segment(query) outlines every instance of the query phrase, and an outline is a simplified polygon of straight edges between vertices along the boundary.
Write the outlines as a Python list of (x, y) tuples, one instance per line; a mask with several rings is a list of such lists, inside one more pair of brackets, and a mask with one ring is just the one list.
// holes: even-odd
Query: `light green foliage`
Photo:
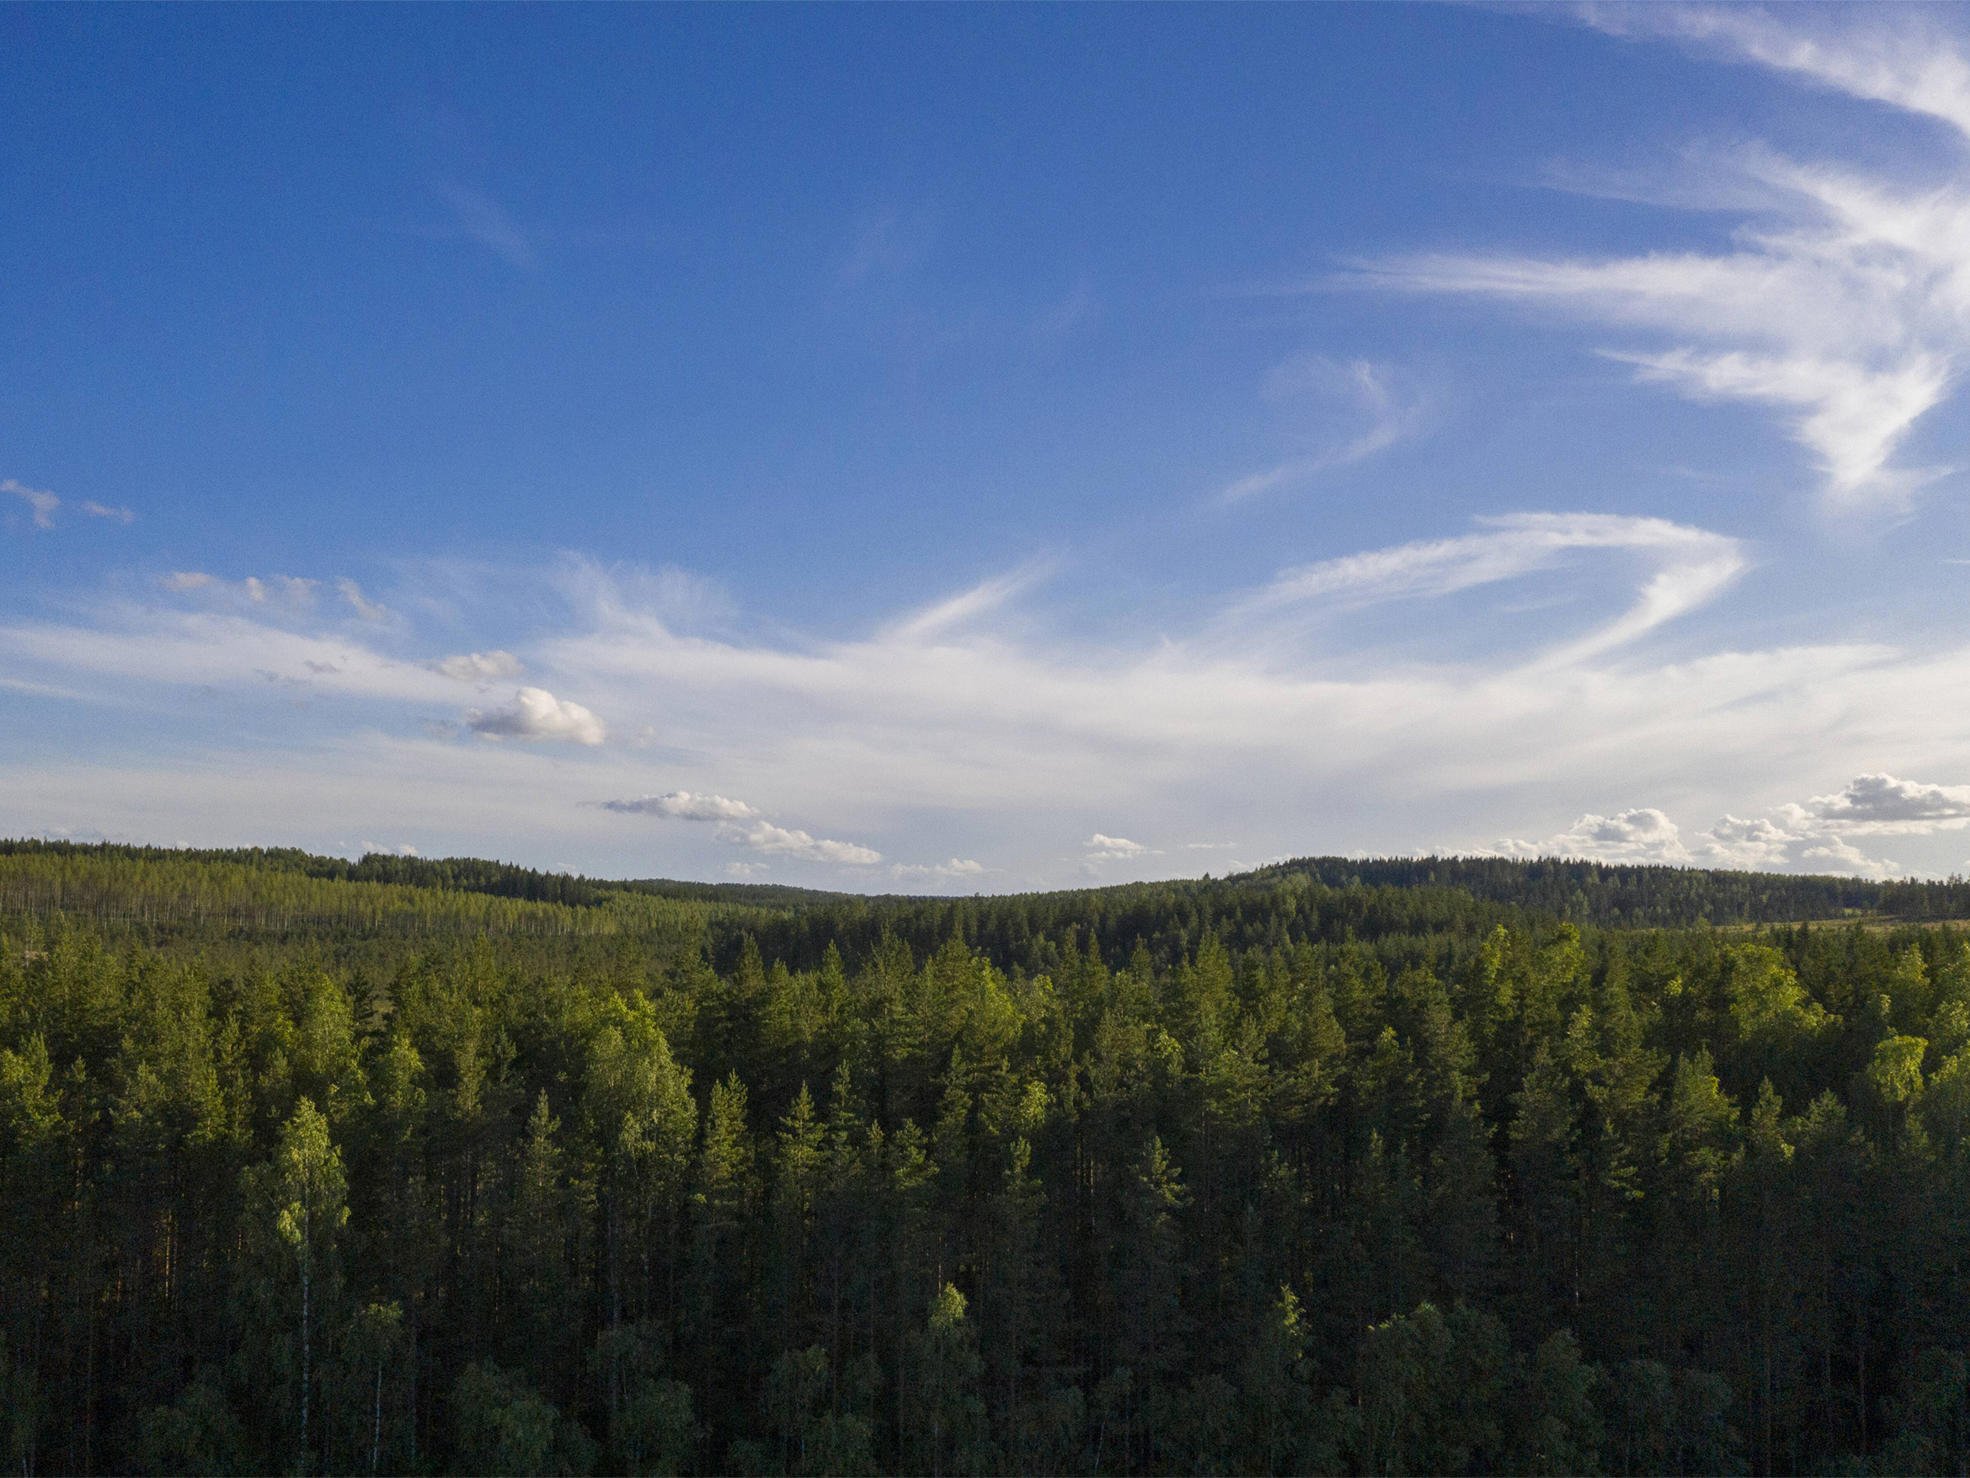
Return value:
[(1912, 1104), (1921, 1094), (1923, 1087), (1922, 1065), (1929, 1043), (1919, 1037), (1897, 1035), (1886, 1038), (1877, 1043), (1865, 1072), (1868, 1089), (1881, 1105), (1898, 1108)]
[(1824, 1028), (1827, 1013), (1806, 995), (1791, 967), (1776, 949), (1761, 945), (1734, 946), (1726, 955), (1725, 987), (1731, 1022), (1740, 1040), (1771, 1039), (1783, 1045)]

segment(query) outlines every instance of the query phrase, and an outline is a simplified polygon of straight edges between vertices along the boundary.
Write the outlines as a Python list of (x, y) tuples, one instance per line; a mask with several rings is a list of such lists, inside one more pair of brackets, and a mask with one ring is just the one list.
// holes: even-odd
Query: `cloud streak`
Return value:
[(30, 517), (35, 528), (45, 530), (54, 528), (54, 514), (61, 505), (61, 499), (49, 491), (29, 487), (12, 478), (0, 480), (0, 491), (20, 499), (28, 508)]
[[(14, 479), (0, 479), (0, 494), (7, 494), (19, 499), (26, 505), (33, 527), (38, 530), (50, 530), (56, 526), (55, 514), (65, 505), (60, 497), (49, 491), (28, 486)], [(84, 500), (71, 506), (90, 518), (127, 525), (135, 521), (135, 512), (127, 507), (107, 505), (94, 500)]]
[[(1895, 513), (1945, 468), (1903, 466), (1897, 459), (1910, 433), (1956, 389), (1970, 308), (1970, 198), (1958, 155), (1943, 182), (1873, 179), (1834, 165), (1792, 162), (1758, 147), (1710, 160), (1713, 177), (1684, 186), (1681, 200), (1757, 201), (1765, 208), (1737, 227), (1730, 250), (1596, 258), (1541, 257), (1482, 251), (1422, 254), (1357, 264), (1354, 280), (1395, 291), (1490, 299), (1667, 340), (1651, 347), (1609, 346), (1604, 353), (1631, 366), (1639, 379), (1698, 401), (1734, 402), (1778, 411), (1787, 433), (1819, 467), (1824, 505), (1846, 514)], [(1590, 8), (1588, 20), (1617, 36), (1674, 39), (1859, 97), (1941, 120), (1970, 138), (1970, 68), (1954, 38), (1898, 22), (1848, 20), (1822, 35), (1805, 28), (1826, 12), (1789, 11), (1785, 19), (1747, 7)]]
[(1339, 405), (1360, 423), (1353, 435), (1312, 454), (1289, 459), (1239, 478), (1219, 491), (1217, 501), (1228, 505), (1306, 482), (1320, 473), (1360, 463), (1417, 434), (1424, 424), (1427, 403), (1389, 367), (1362, 358), (1342, 363), (1316, 357), (1289, 362), (1275, 370), (1268, 384), (1268, 398), (1297, 404), (1309, 400)]
[(1601, 514), (1517, 514), (1481, 520), (1488, 532), (1407, 544), (1288, 569), (1228, 614), (1234, 630), (1290, 609), (1317, 604), (1329, 608), (1355, 608), (1397, 600), (1438, 598), (1559, 567), (1567, 556), (1584, 552), (1621, 552), (1639, 556), (1654, 568), (1627, 611), (1607, 624), (1556, 647), (1544, 658), (1548, 665), (1576, 663), (1623, 646), (1717, 598), (1749, 565), (1741, 543), (1725, 535), (1660, 519)]
[(493, 254), (512, 267), (531, 270), (536, 263), (533, 243), (498, 202), (484, 192), (454, 181), (440, 181), (435, 187), (438, 196), (450, 210), (460, 234)]
[(694, 821), (738, 821), (758, 818), (761, 813), (749, 804), (717, 794), (674, 791), (666, 793), (622, 800), (608, 800), (601, 803), (604, 809), (623, 814), (646, 815)]

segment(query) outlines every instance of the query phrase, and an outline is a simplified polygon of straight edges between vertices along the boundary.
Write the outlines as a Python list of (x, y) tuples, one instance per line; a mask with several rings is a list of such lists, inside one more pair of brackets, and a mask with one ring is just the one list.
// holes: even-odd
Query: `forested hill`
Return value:
[(1232, 877), (979, 899), (875, 898), (571, 878), (485, 862), (0, 844), (0, 1458), (12, 1471), (377, 1473), (1965, 1472), (1970, 1460), (1970, 940), (1949, 923), (1962, 888), (1491, 860), (1298, 861)]
[(355, 861), (288, 848), (195, 849), (24, 839), (0, 839), (0, 857), (207, 865), (333, 881), (379, 883), (477, 893), (528, 901), (594, 908), (623, 891), (704, 902), (781, 906), (833, 898), (829, 893), (771, 884), (714, 884), (657, 880), (597, 880), (570, 873), (538, 870), (504, 862), (472, 858), (425, 858), (373, 852)]
[[(373, 853), (354, 861), (287, 848), (183, 849), (0, 838), (0, 912), (68, 907), (63, 898), (80, 899), (80, 912), (92, 912), (83, 878), (116, 876), (111, 892), (126, 902), (145, 892), (157, 894), (159, 916), (170, 913), (166, 895), (189, 896), (183, 882), (193, 875), (242, 879), (258, 872), (331, 882), (375, 883), (597, 910), (628, 896), (716, 905), (705, 917), (733, 920), (746, 930), (764, 924), (767, 916), (806, 916), (805, 924), (781, 931), (786, 947), (886, 927), (934, 946), (954, 930), (967, 938), (1021, 939), (1077, 920), (1115, 933), (1108, 919), (1156, 920), (1143, 934), (1163, 933), (1173, 915), (1195, 920), (1244, 915), (1282, 899), (1393, 890), (1452, 895), (1599, 927), (1731, 926), (1861, 918), (1904, 921), (1970, 919), (1970, 881), (1888, 881), (1565, 860), (1470, 857), (1293, 859), (1225, 877), (957, 899), (844, 894), (772, 884), (593, 878), (474, 858), (422, 858)], [(1414, 901), (1399, 911), (1429, 913), (1429, 905)]]

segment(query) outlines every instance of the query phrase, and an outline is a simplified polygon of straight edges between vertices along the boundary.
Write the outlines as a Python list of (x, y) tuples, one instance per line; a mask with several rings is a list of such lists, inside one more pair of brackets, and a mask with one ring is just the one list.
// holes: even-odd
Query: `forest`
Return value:
[(1305, 859), (1230, 877), (999, 898), (862, 898), (774, 888), (578, 878), (470, 859), (322, 858), (291, 850), (196, 851), (0, 842), (0, 1459), (20, 1473), (377, 1473), (1902, 1473), (1970, 1470), (1970, 932), (1970, 887), (1491, 859)]

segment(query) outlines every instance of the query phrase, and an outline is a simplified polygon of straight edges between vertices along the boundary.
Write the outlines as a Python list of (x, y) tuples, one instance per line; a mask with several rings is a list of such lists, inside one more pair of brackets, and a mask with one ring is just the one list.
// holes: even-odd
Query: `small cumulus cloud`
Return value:
[(1827, 837), (1802, 850), (1798, 858), (1802, 869), (1811, 872), (1845, 874), (1878, 878), (1896, 875), (1904, 870), (1899, 865), (1891, 861), (1866, 855), (1843, 838)]
[(85, 500), (79, 506), (82, 512), (91, 517), (116, 522), (127, 525), (134, 522), (136, 516), (133, 510), (126, 507), (106, 505), (93, 500)]
[(883, 859), (878, 851), (856, 843), (816, 837), (803, 830), (782, 827), (760, 819), (748, 826), (727, 826), (720, 831), (721, 840), (771, 855), (792, 857), (799, 860), (860, 866), (874, 865)]
[(1970, 786), (1949, 786), (1902, 779), (1883, 773), (1867, 773), (1856, 777), (1838, 793), (1811, 797), (1803, 807), (1789, 807), (1785, 813), (1803, 825), (1819, 824), (1855, 833), (1912, 834), (1959, 829), (1970, 824)]
[(759, 809), (743, 801), (715, 793), (680, 790), (630, 799), (601, 801), (601, 808), (621, 814), (646, 815), (691, 822), (716, 823), (719, 841), (766, 854), (813, 862), (866, 866), (882, 861), (880, 852), (857, 843), (817, 837), (804, 830), (780, 826), (764, 817)]
[(466, 727), (488, 739), (515, 739), (523, 741), (566, 741), (589, 746), (601, 745), (606, 739), (605, 725), (594, 713), (577, 703), (558, 699), (551, 693), (538, 687), (521, 687), (510, 704), (491, 710), (470, 709), (465, 718)]
[(740, 821), (758, 818), (761, 813), (754, 807), (742, 801), (715, 794), (679, 790), (632, 799), (607, 800), (601, 803), (604, 809), (625, 814), (639, 814), (694, 821)]
[(419, 848), (411, 843), (383, 844), (365, 840), (361, 845), (362, 855), (383, 855), (413, 858), (420, 856)]
[(1970, 787), (1924, 783), (1875, 772), (1860, 774), (1839, 791), (1780, 806), (1769, 816), (1747, 818), (1727, 813), (1708, 830), (1686, 836), (1666, 813), (1656, 808), (1636, 808), (1608, 816), (1585, 814), (1565, 831), (1538, 841), (1507, 839), (1496, 850), (1516, 857), (1557, 856), (1616, 863), (1650, 863), (1758, 870), (1786, 870), (1884, 877), (1904, 871), (1898, 863), (1864, 853), (1847, 838), (1857, 835), (1921, 835), (1970, 827)]
[(523, 671), (523, 666), (513, 654), (504, 650), (458, 654), (428, 663), (431, 670), (460, 682), (480, 684), (513, 679)]
[(1091, 835), (1084, 845), (1086, 858), (1094, 861), (1135, 858), (1151, 854), (1153, 850), (1146, 845), (1130, 839), (1096, 832)]
[(1791, 848), (1799, 838), (1768, 818), (1740, 818), (1727, 813), (1709, 831), (1709, 856), (1720, 866), (1750, 870), (1758, 870), (1782, 867), (1789, 861)]
[(215, 584), (216, 577), (208, 573), (197, 571), (175, 571), (160, 578), (160, 583), (166, 590), (176, 593), (186, 593), (207, 588)]
[(1655, 808), (1635, 808), (1608, 815), (1590, 813), (1580, 816), (1568, 830), (1540, 841), (1508, 839), (1498, 849), (1507, 855), (1519, 857), (1554, 856), (1623, 863), (1689, 864), (1693, 860), (1676, 824), (1662, 811)]

